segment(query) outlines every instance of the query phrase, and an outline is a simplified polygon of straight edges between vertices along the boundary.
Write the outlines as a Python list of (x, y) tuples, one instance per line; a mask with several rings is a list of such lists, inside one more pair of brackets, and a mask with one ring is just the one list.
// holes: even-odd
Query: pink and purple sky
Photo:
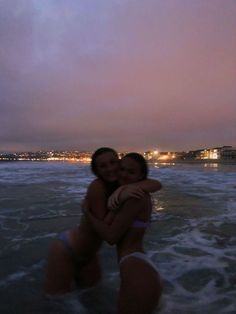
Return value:
[(63, 149), (93, 150), (100, 146), (110, 146), (120, 150), (144, 150), (153, 149), (177, 151), (227, 145), (236, 146), (236, 0), (90, 0), (6, 0), (0, 2), (0, 152)]

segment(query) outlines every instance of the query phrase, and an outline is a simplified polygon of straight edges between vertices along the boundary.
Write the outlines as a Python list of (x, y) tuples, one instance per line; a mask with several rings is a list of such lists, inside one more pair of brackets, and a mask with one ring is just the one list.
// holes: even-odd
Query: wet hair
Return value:
[(91, 169), (93, 173), (97, 176), (97, 168), (96, 161), (97, 157), (98, 157), (104, 153), (110, 152), (114, 154), (118, 159), (118, 155), (117, 153), (114, 149), (107, 147), (102, 147), (98, 149), (93, 153), (91, 163)]
[(126, 157), (131, 159), (135, 161), (139, 164), (141, 170), (142, 176), (141, 180), (143, 180), (147, 178), (148, 174), (148, 166), (146, 161), (144, 157), (140, 154), (135, 152), (132, 152), (127, 154), (122, 158), (126, 158)]

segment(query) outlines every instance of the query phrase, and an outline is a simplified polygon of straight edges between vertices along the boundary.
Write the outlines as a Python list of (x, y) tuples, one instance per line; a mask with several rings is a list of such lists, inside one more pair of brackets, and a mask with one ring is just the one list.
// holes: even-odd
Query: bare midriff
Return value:
[(119, 260), (123, 257), (133, 252), (144, 252), (143, 245), (143, 239), (145, 231), (145, 229), (136, 229), (130, 228), (125, 235), (120, 241), (121, 242), (117, 243), (117, 252), (118, 260)]

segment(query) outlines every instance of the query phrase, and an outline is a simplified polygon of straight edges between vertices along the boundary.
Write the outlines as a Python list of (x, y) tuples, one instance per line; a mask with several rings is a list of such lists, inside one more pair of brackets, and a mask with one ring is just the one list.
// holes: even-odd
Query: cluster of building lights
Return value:
[(32, 153), (34, 152), (20, 153), (0, 154), (0, 160), (5, 161), (57, 161), (76, 162), (87, 163), (91, 162), (91, 153), (89, 152), (81, 152), (75, 151), (69, 152), (65, 151), (61, 152), (52, 152), (54, 151), (45, 152), (39, 151), (39, 152)]
[(144, 155), (145, 159), (150, 161), (154, 160), (159, 161), (166, 161), (176, 159), (177, 154), (173, 152), (159, 152), (158, 150), (154, 150), (154, 151), (145, 152)]
[(144, 157), (148, 160), (150, 161), (169, 162), (177, 160), (211, 160), (236, 160), (236, 148), (235, 148), (231, 146), (225, 146), (221, 147), (205, 149), (202, 149), (193, 151), (183, 152), (160, 152), (157, 150), (149, 151), (144, 153)]
[[(224, 146), (221, 147), (206, 149), (184, 152), (162, 152), (157, 150), (153, 150), (142, 153), (145, 159), (150, 162), (167, 162), (195, 160), (227, 160), (236, 161), (236, 149), (231, 146)], [(40, 151), (35, 153), (31, 152), (26, 153), (4, 154), (0, 154), (0, 161), (62, 161), (73, 162), (90, 163), (91, 161), (92, 152), (67, 151), (59, 152), (54, 151), (44, 152)], [(122, 157), (125, 153), (119, 153), (119, 156)]]

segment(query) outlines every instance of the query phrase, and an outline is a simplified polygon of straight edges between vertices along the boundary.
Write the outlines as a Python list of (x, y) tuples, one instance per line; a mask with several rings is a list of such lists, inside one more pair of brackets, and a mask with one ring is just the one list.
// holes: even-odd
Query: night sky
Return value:
[(185, 150), (228, 145), (236, 146), (236, 0), (68, 0), (1, 0), (0, 5), (0, 152), (27, 151), (62, 149), (93, 150), (100, 146), (110, 146), (120, 150)]

